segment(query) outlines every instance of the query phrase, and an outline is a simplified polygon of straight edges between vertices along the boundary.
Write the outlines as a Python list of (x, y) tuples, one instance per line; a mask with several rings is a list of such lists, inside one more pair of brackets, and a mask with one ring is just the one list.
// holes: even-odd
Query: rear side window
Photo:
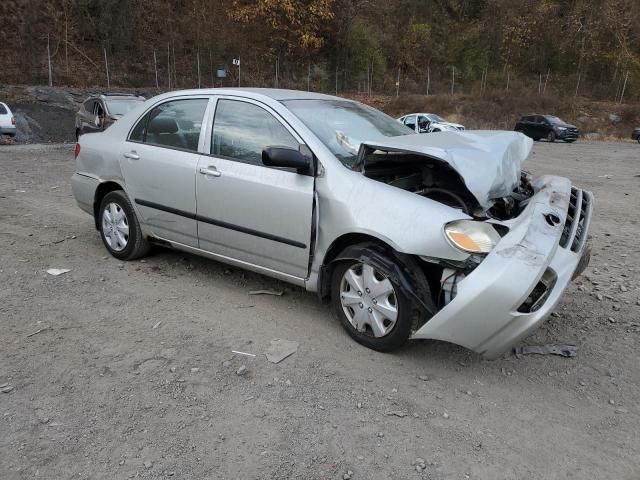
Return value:
[(167, 102), (157, 106), (140, 119), (131, 132), (128, 140), (166, 147), (197, 152), (199, 138), (205, 111), (208, 103), (208, 99), (187, 99)]
[(279, 120), (266, 110), (256, 105), (241, 101), (223, 99), (218, 101), (216, 108), (212, 138), (212, 154), (256, 165), (262, 165), (262, 149), (271, 146), (280, 146), (298, 149), (300, 144), (283, 125)]
[(8, 114), (7, 108), (2, 104), (0, 104), (0, 115), (4, 115)]

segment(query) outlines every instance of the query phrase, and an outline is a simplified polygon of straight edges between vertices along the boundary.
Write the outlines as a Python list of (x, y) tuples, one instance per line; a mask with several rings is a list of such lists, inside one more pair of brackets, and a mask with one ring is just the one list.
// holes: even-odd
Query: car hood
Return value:
[(484, 209), (492, 207), (493, 199), (510, 195), (520, 182), (521, 166), (531, 151), (533, 140), (518, 132), (498, 131), (449, 132), (445, 131), (435, 135), (407, 135), (387, 138), (383, 140), (362, 142), (355, 169), (364, 167), (366, 147), (376, 150), (402, 152), (417, 154), (447, 163), (460, 175), (469, 190)]
[(574, 125), (566, 123), (561, 123), (563, 124), (555, 124), (552, 126), (557, 127), (572, 128), (576, 129), (577, 127)]

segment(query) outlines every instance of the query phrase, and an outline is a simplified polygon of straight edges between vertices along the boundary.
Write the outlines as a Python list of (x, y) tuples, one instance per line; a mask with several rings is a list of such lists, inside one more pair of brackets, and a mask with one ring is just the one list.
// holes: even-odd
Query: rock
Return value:
[(556, 312), (552, 312), (551, 315), (551, 316), (556, 318), (560, 317), (560, 314)]
[(396, 388), (394, 388), (390, 391), (393, 393), (397, 393), (398, 391), (398, 389)]
[(603, 295), (599, 293), (597, 294), (596, 295), (597, 300), (602, 301), (604, 297), (603, 296)]
[(625, 287), (627, 286), (621, 285), (620, 284), (620, 288), (621, 292), (626, 292), (629, 290)]
[(14, 390), (14, 386), (13, 386), (10, 385), (5, 387), (0, 390), (3, 393), (9, 393)]
[(448, 419), (450, 418), (449, 414), (446, 412), (442, 414), (443, 418)]
[(146, 469), (151, 469), (153, 465), (153, 462), (151, 461), (145, 461), (143, 464), (143, 465), (145, 468)]
[(123, 458), (121, 461), (120, 459), (119, 465), (121, 466), (125, 464), (125, 460)]
[(378, 432), (377, 435), (377, 437), (382, 438), (384, 437), (384, 433), (382, 432)]
[(175, 373), (177, 369), (176, 368), (175, 366), (171, 366), (173, 367), (169, 367), (171, 368), (169, 369), (171, 373)]
[(608, 321), (611, 323), (615, 323), (617, 321), (612, 317), (608, 317)]
[(197, 367), (193, 367), (195, 368), (191, 368), (190, 371), (192, 373), (197, 373), (199, 372), (199, 368)]
[(245, 365), (241, 365), (236, 372), (237, 375), (242, 376), (246, 375), (248, 373), (248, 369)]
[(418, 457), (413, 461), (412, 465), (426, 465), (426, 461), (422, 458)]
[(424, 381), (428, 381), (431, 379), (426, 375), (420, 375), (418, 376), (419, 380)]
[(628, 410), (624, 408), (617, 408), (616, 410), (615, 408), (615, 413), (618, 414), (624, 414), (628, 413)]
[(610, 405), (615, 405), (615, 401), (612, 399), (610, 399), (609, 402)]
[(416, 472), (421, 473), (423, 471), (423, 467), (419, 465), (416, 465), (415, 468)]
[(582, 381), (581, 382), (580, 380), (579, 385), (583, 386), (586, 386), (586, 382)]
[(617, 114), (613, 113), (612, 113), (608, 115), (609, 120), (613, 123), (616, 124), (621, 122), (622, 120), (621, 116)]
[(360, 409), (362, 408), (362, 403), (360, 402), (359, 401), (356, 405), (357, 408)]
[(361, 460), (360, 461), (364, 460), (364, 457), (360, 455), (358, 455), (357, 458), (357, 460)]
[(353, 474), (354, 473), (350, 470), (346, 470), (348, 471), (344, 473), (342, 478), (344, 479), (342, 480), (350, 480), (352, 478)]

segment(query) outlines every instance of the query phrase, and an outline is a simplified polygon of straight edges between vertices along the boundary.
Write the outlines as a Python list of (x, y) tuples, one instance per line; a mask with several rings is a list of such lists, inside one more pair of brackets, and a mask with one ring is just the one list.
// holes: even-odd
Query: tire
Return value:
[(555, 132), (551, 131), (549, 131), (546, 137), (546, 140), (551, 143), (552, 143), (556, 140), (556, 136)]
[[(335, 266), (331, 280), (331, 298), (336, 313), (344, 328), (355, 341), (371, 349), (384, 352), (397, 349), (406, 343), (411, 333), (415, 309), (412, 303), (403, 293), (398, 283), (363, 260), (345, 260)], [(389, 262), (399, 263), (393, 259), (387, 258)], [(395, 317), (391, 314), (395, 309)]]
[(573, 143), (577, 140), (565, 140), (566, 143)]
[(540, 137), (532, 137), (534, 141), (539, 141), (540, 139)]
[(102, 240), (106, 248), (112, 256), (121, 260), (131, 260), (145, 256), (150, 248), (148, 241), (144, 238), (132, 204), (123, 190), (116, 190), (108, 193), (102, 200), (98, 212), (98, 224)]
[(76, 128), (75, 132), (75, 136), (76, 142), (79, 140), (80, 132), (80, 130)]
[(640, 136), (637, 137), (637, 141), (640, 145)]
[(441, 132), (441, 130), (436, 128), (437, 129), (432, 130), (432, 133)]

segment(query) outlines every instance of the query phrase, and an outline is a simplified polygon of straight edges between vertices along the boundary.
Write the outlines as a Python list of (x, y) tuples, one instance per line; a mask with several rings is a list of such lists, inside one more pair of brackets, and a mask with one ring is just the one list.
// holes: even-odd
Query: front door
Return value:
[(200, 159), (196, 181), (198, 232), (200, 248), (239, 261), (299, 278), (306, 278), (308, 274), (311, 243), (311, 233), (314, 193), (314, 176), (297, 173), (293, 170), (267, 167), (262, 164), (262, 150), (269, 146), (301, 147), (301, 138), (281, 121), (276, 112), (259, 102), (219, 97), (216, 104), (210, 143), (210, 154)]
[(198, 151), (203, 121), (209, 98), (190, 98), (169, 101), (154, 107), (135, 126), (120, 152), (120, 164), (126, 183), (126, 190), (131, 200), (135, 205), (144, 222), (155, 236), (190, 246), (197, 247), (195, 176), (199, 157)]

